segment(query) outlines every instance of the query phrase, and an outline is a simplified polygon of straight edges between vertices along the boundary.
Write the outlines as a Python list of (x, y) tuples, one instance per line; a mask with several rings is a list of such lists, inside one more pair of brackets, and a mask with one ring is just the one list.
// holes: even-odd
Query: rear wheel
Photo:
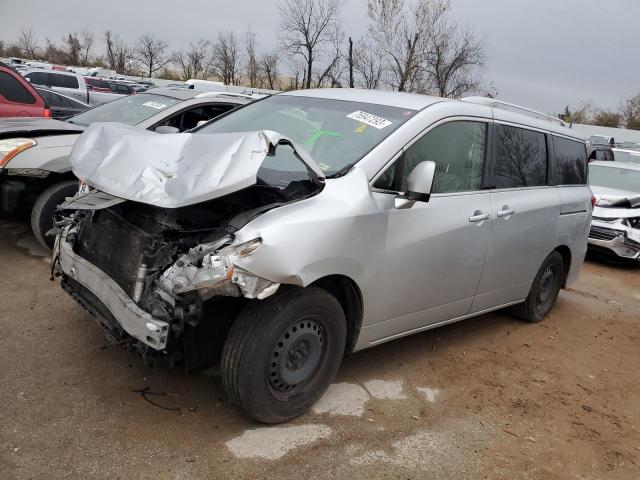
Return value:
[(346, 320), (341, 306), (331, 294), (317, 287), (287, 290), (272, 297), (248, 304), (235, 321), (228, 334), (222, 354), (222, 378), (225, 391), (235, 404), (241, 407), (254, 419), (266, 423), (279, 423), (303, 414), (326, 390), (335, 376), (344, 354), (346, 339)]
[(65, 198), (72, 196), (78, 191), (78, 181), (71, 180), (61, 182), (53, 185), (44, 190), (35, 201), (31, 214), (31, 228), (36, 239), (41, 244), (48, 249), (52, 249), (55, 239), (53, 235), (46, 236), (46, 233), (53, 228), (53, 217), (57, 206), (65, 201)]
[(537, 273), (525, 302), (517, 305), (512, 308), (513, 313), (520, 318), (526, 321), (533, 322), (538, 322), (544, 319), (552, 309), (558, 296), (561, 287), (564, 269), (562, 256), (554, 250), (545, 260)]

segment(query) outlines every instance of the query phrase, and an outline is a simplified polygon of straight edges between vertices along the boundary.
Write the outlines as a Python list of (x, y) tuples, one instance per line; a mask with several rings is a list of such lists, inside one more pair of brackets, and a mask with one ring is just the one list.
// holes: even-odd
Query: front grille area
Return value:
[(614, 239), (622, 233), (618, 232), (604, 228), (595, 226), (591, 226), (590, 232), (589, 234), (589, 238), (600, 240), (604, 240), (609, 241)]
[(75, 246), (76, 253), (99, 268), (112, 278), (128, 295), (132, 295), (136, 274), (142, 258), (143, 247), (149, 235), (131, 224), (110, 209), (94, 211), (92, 218), (86, 218), (82, 223)]

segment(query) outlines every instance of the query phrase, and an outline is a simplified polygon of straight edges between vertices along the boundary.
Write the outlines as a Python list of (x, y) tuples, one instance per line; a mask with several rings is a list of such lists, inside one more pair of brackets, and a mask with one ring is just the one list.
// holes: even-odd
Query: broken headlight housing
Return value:
[(261, 299), (275, 293), (280, 284), (256, 276), (234, 265), (238, 259), (251, 255), (259, 249), (262, 243), (261, 238), (256, 238), (238, 245), (228, 245), (218, 250), (219, 244), (200, 245), (190, 250), (187, 254), (183, 255), (161, 275), (159, 282), (164, 290), (174, 295), (178, 295), (197, 292), (201, 298), (205, 300), (217, 295), (228, 296), (242, 296), (252, 299), (256, 298)]

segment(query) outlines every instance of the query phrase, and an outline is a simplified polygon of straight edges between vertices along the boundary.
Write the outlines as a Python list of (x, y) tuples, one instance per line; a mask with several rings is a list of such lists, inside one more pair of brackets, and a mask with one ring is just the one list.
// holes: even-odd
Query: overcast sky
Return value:
[[(501, 99), (529, 106), (548, 112), (558, 112), (567, 104), (576, 106), (588, 100), (601, 107), (615, 108), (625, 99), (640, 92), (640, 0), (453, 0), (453, 18), (460, 24), (469, 24), (486, 43), (487, 63), (484, 75), (486, 84), (493, 82)], [(40, 43), (48, 37), (59, 42), (66, 31), (90, 29), (100, 41), (97, 47), (103, 50), (102, 35), (109, 28), (131, 43), (141, 33), (148, 32), (169, 42), (172, 49), (178, 49), (201, 37), (214, 38), (220, 29), (232, 29), (239, 33), (250, 27), (257, 35), (259, 47), (265, 50), (276, 46), (275, 38), (278, 22), (276, 0), (157, 0), (151, 1), (111, 0), (107, 2), (94, 2), (90, 0), (0, 0), (0, 39), (11, 42), (16, 38), (21, 27), (33, 27)], [(343, 10), (343, 19), (346, 32), (355, 38), (365, 33), (367, 27), (366, 0), (346, 0)]]

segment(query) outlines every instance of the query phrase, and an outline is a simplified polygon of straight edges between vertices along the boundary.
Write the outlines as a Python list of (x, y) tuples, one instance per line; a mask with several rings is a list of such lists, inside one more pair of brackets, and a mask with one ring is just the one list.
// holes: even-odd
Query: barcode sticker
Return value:
[(383, 118), (377, 116), (373, 114), (362, 111), (356, 111), (349, 114), (346, 117), (371, 126), (377, 129), (382, 129), (392, 124), (392, 122)]
[(159, 102), (152, 101), (148, 101), (146, 102), (141, 105), (146, 106), (156, 109), (160, 109), (159, 110), (164, 108), (168, 106), (167, 105)]

